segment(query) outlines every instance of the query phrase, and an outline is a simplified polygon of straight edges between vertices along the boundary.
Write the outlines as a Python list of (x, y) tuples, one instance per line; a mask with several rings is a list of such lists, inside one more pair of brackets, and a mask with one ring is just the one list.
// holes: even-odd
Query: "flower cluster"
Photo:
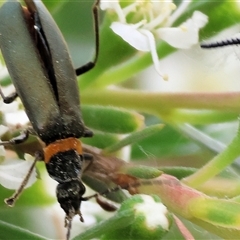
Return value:
[(163, 75), (160, 70), (156, 44), (159, 39), (166, 41), (170, 45), (176, 48), (185, 49), (189, 48), (198, 42), (198, 35), (199, 29), (205, 26), (208, 21), (207, 16), (197, 10), (193, 13), (192, 17), (177, 27), (171, 27), (175, 21), (186, 9), (191, 1), (183, 1), (177, 9), (176, 5), (171, 1), (161, 0), (153, 0), (131, 1), (131, 3), (127, 5), (121, 6), (121, 1), (111, 1), (101, 1), (101, 9), (113, 11), (118, 15), (118, 21), (113, 22), (111, 25), (111, 29), (137, 50), (145, 52), (150, 52), (151, 54), (156, 71), (166, 80), (168, 77)]

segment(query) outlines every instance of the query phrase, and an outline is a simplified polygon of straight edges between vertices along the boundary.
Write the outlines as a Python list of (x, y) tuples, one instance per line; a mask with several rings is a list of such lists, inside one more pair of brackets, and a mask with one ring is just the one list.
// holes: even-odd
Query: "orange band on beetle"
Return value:
[(76, 139), (78, 138), (71, 137), (70, 138), (58, 140), (50, 144), (46, 147), (44, 149), (44, 162), (47, 163), (50, 161), (51, 157), (60, 152), (64, 152), (66, 151), (73, 150), (77, 151), (81, 156), (82, 154), (82, 146), (80, 140)]

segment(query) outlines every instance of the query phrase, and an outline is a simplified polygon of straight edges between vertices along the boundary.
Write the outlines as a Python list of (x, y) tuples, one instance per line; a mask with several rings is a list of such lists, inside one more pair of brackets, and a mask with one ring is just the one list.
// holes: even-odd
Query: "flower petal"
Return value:
[(103, 0), (100, 2), (100, 6), (101, 10), (114, 9), (119, 5), (119, 2), (117, 1), (111, 1), (107, 0), (109, 1), (103, 1)]
[(196, 31), (192, 31), (186, 30), (179, 28), (162, 28), (158, 30), (157, 33), (159, 37), (160, 38), (165, 41), (170, 45), (176, 48), (185, 49), (189, 48), (194, 44), (198, 42), (198, 34)]
[(189, 19), (179, 27), (175, 28), (160, 28), (156, 31), (156, 35), (160, 38), (165, 41), (172, 46), (177, 48), (186, 49), (197, 43), (198, 43), (198, 35), (199, 29), (203, 27), (207, 22), (208, 21), (207, 16), (200, 12), (196, 11), (195, 11), (191, 19)]
[(100, 2), (100, 6), (101, 10), (114, 10), (118, 16), (119, 20), (119, 21), (124, 23), (126, 22), (125, 15), (118, 1), (112, 1), (106, 0), (108, 1), (102, 1)]
[(139, 31), (134, 24), (125, 24), (117, 22), (113, 22), (111, 25), (111, 29), (125, 41), (138, 50), (143, 51), (150, 51), (150, 49), (147, 36)]
[[(192, 19), (189, 19), (186, 23), (187, 25), (189, 20), (189, 24), (193, 24), (200, 29), (201, 28), (203, 28), (208, 22), (208, 17), (206, 15), (199, 11), (194, 11), (192, 18)], [(191, 20), (192, 20), (193, 23), (191, 23)]]

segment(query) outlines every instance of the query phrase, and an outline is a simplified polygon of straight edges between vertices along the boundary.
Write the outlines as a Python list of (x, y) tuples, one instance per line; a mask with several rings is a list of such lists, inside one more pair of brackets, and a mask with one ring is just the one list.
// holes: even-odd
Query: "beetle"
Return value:
[[(16, 92), (6, 97), (1, 90), (0, 93), (5, 103), (11, 103), (18, 95), (22, 102), (33, 129), (33, 131), (46, 145), (42, 152), (35, 154), (35, 160), (21, 186), (12, 197), (5, 200), (8, 205), (13, 206), (27, 182), (30, 175), (33, 170), (37, 160), (44, 160), (48, 172), (51, 177), (58, 182), (56, 193), (59, 204), (66, 213), (65, 224), (68, 228), (67, 237), (69, 240), (72, 217), (79, 214), (81, 222), (83, 219), (80, 210), (81, 201), (87, 200), (90, 198), (84, 198), (85, 188), (81, 180), (84, 160), (88, 160), (92, 157), (83, 153), (81, 143), (79, 138), (93, 136), (92, 131), (85, 127), (81, 114), (79, 94), (76, 77), (90, 70), (94, 67), (97, 60), (99, 50), (98, 11), (99, 0), (96, 1), (93, 7), (93, 11), (95, 26), (96, 52), (94, 61), (90, 62), (75, 70), (72, 63), (67, 46), (60, 31), (52, 17), (42, 2), (38, 0), (24, 0), (26, 7), (23, 7), (17, 0), (8, 0), (2, 6), (0, 10), (0, 46), (2, 54), (16, 90)], [(27, 139), (29, 132), (27, 129), (22, 135), (7, 142), (3, 142), (2, 145), (21, 143)]]

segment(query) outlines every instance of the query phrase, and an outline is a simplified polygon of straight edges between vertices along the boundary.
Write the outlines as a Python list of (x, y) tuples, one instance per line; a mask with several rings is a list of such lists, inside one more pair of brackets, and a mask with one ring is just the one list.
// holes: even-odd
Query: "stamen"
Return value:
[[(191, 2), (191, 0), (187, 1), (182, 1), (181, 3), (176, 10), (176, 11), (173, 12), (169, 18), (167, 23), (164, 25), (167, 27), (171, 26), (180, 15), (182, 15), (187, 8), (188, 6)], [(176, 6), (175, 4), (175, 8), (172, 10), (175, 10)]]
[(152, 57), (155, 69), (160, 76), (165, 80), (169, 79), (168, 78), (167, 76), (162, 74), (160, 70), (159, 63), (159, 61), (156, 49), (156, 45), (154, 37), (152, 33), (146, 30), (142, 29), (140, 30), (148, 39), (150, 50)]

